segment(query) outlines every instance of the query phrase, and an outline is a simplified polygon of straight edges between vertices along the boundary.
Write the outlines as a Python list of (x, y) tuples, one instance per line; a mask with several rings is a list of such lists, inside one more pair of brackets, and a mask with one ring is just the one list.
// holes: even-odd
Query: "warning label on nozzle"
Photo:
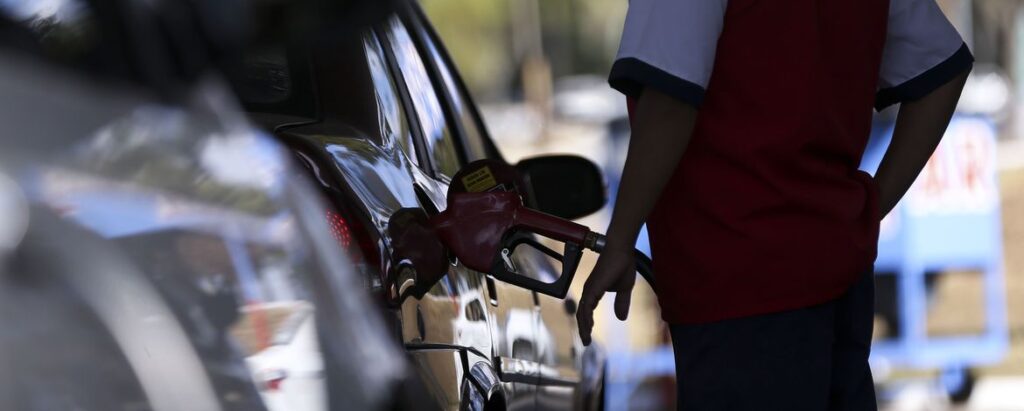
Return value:
[(467, 192), (472, 192), (472, 193), (489, 191), (498, 184), (490, 168), (491, 167), (483, 167), (467, 174), (462, 178), (462, 182)]

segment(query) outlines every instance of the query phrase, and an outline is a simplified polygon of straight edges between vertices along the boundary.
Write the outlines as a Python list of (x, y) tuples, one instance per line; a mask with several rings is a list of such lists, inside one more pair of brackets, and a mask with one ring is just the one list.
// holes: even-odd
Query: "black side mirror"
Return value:
[(582, 157), (569, 155), (554, 155), (524, 159), (515, 166), (522, 176), (526, 184), (524, 188), (527, 206), (543, 212), (566, 219), (577, 219), (591, 214), (601, 209), (607, 201), (604, 178), (596, 164)]

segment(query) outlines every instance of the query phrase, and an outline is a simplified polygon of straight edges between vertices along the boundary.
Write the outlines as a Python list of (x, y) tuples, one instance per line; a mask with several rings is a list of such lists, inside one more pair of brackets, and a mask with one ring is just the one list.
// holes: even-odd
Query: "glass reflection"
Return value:
[(460, 160), (439, 99), (435, 92), (424, 63), (404, 25), (398, 17), (393, 17), (388, 23), (389, 33), (388, 37), (416, 110), (420, 125), (423, 130), (435, 171), (449, 178), (457, 172), (460, 166)]
[(447, 90), (458, 122), (462, 125), (462, 129), (465, 134), (464, 140), (473, 159), (487, 158), (487, 152), (481, 127), (472, 113), (471, 100), (466, 92), (456, 81), (449, 62), (443, 58), (433, 37), (426, 32), (421, 30), (421, 34), (428, 49), (431, 58), (440, 72), (444, 85)]
[(31, 31), (35, 39), (48, 55), (59, 59), (78, 57), (88, 52), (100, 39), (99, 29), (90, 10), (82, 0), (0, 0), (0, 14), (9, 19), (18, 22)]
[(400, 148), (413, 163), (418, 165), (419, 161), (403, 108), (398, 97), (398, 93), (391, 74), (384, 62), (384, 54), (377, 37), (372, 32), (364, 37), (363, 41), (370, 73), (374, 84), (375, 95), (377, 102), (381, 134), (385, 137), (386, 147), (390, 148), (390, 144), (397, 143)]
[(390, 157), (377, 146), (367, 141), (359, 139), (339, 139), (329, 142), (327, 150), (333, 157), (337, 166), (344, 175), (361, 177), (348, 180), (350, 186), (369, 211), (369, 216), (376, 228), (384, 232), (388, 220), (395, 211), (403, 208), (420, 207), (412, 186), (412, 177), (400, 162), (382, 160)]
[[(221, 93), (200, 94), (193, 107), (141, 106), (95, 130), (82, 130), (82, 135), (56, 139), (49, 149), (20, 153), (6, 141), (0, 160), (42, 214), (55, 214), (63, 226), (32, 223), (37, 234), (49, 239), (32, 242), (8, 271), (0, 265), (0, 283), (17, 276), (38, 280), (51, 272), (71, 287), (33, 287), (15, 292), (0, 285), (0, 311), (6, 316), (22, 312), (23, 318), (8, 317), (4, 330), (17, 332), (0, 335), (0, 358), (16, 351), (22, 360), (5, 363), (1, 377), (14, 375), (27, 381), (2, 388), (53, 380), (0, 399), (0, 409), (37, 410), (62, 409), (101, 410), (267, 410), (272, 411), (373, 410), (391, 401), (389, 390), (404, 371), (403, 358), (385, 331), (350, 263), (339, 253), (322, 221), (323, 209), (308, 183), (292, 173), (283, 150), (234, 116), (217, 111), (233, 107)], [(89, 397), (95, 387), (49, 374), (56, 358), (68, 366), (102, 368), (97, 372), (67, 374), (97, 379), (96, 384), (117, 384), (120, 398), (105, 402)], [(192, 354), (199, 372), (188, 378), (148, 378), (163, 371), (184, 369), (182, 363), (166, 364), (170, 351)], [(217, 405), (200, 405), (200, 396), (161, 397), (187, 383), (206, 387)], [(21, 297), (61, 291), (71, 294), (39, 313)], [(154, 341), (156, 324), (170, 325), (182, 338), (160, 338), (157, 353), (145, 353), (145, 341)], [(124, 259), (123, 268), (88, 271), (85, 266)], [(70, 327), (32, 333), (32, 324), (75, 324)], [(136, 308), (140, 305), (164, 307), (165, 315)], [(31, 345), (25, 336), (47, 337), (47, 344)], [(106, 251), (74, 254), (74, 249), (91, 250), (98, 247)], [(154, 290), (144, 299), (139, 298), (138, 288)], [(39, 265), (49, 261), (62, 264), (48, 269)], [(39, 391), (45, 387), (62, 395)]]

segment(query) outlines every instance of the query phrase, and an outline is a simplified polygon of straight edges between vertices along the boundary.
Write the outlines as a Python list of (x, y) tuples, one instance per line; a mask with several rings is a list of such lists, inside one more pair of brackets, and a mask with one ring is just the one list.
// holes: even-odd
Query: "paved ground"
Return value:
[(947, 398), (939, 392), (932, 382), (924, 381), (912, 382), (902, 387), (894, 400), (883, 406), (880, 411), (1024, 411), (1024, 377), (987, 377), (979, 381), (974, 394), (967, 404), (958, 406), (950, 404)]

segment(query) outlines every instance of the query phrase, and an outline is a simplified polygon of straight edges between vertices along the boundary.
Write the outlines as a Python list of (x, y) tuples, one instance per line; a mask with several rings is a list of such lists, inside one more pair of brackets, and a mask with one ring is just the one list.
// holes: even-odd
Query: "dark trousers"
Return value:
[(692, 411), (714, 410), (803, 411), (847, 410), (854, 411), (877, 410), (873, 381), (868, 364), (873, 323), (874, 276), (867, 274), (839, 299), (809, 308), (698, 325), (670, 325), (675, 353), (679, 410)]

